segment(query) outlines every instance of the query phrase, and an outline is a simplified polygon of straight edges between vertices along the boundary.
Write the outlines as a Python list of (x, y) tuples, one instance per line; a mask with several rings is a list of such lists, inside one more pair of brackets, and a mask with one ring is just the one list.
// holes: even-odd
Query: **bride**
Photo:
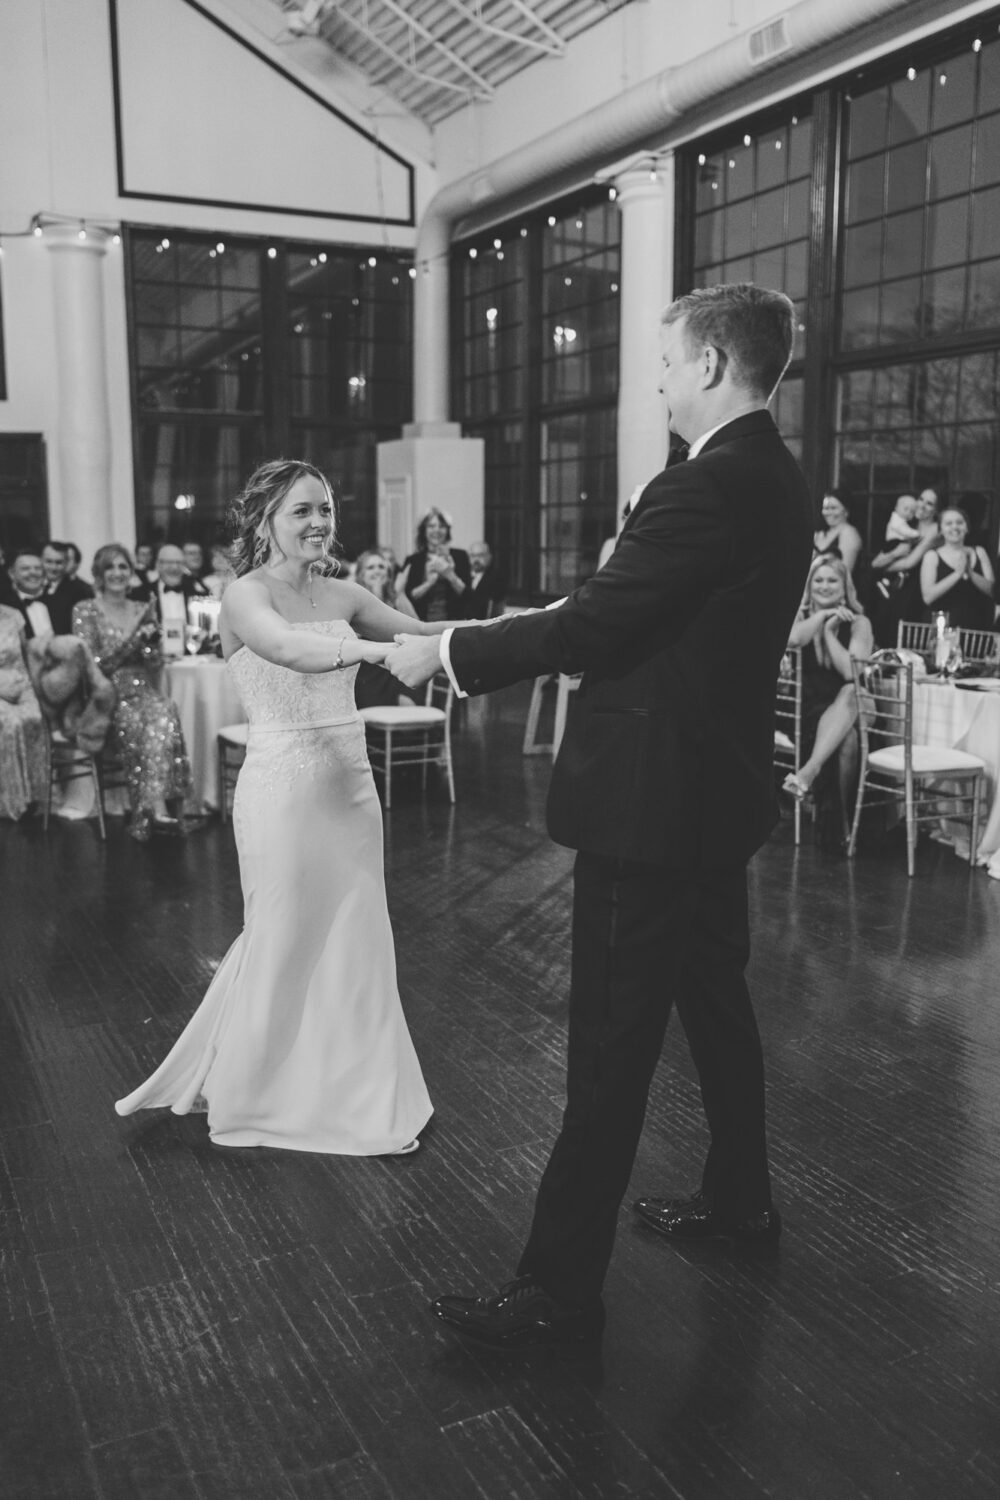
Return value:
[(400, 1154), (415, 1150), (432, 1108), (402, 1011), (383, 878), (382, 817), (352, 691), (359, 662), (381, 663), (397, 630), (436, 634), (448, 623), (418, 625), (355, 583), (322, 576), (334, 533), (332, 494), (326, 478), (309, 463), (279, 459), (259, 467), (236, 502), (235, 579), (225, 593), (220, 619), (223, 650), (250, 721), (247, 756), (238, 781), (233, 814), (245, 908), (245, 927), (228, 952), (197, 1011), (164, 1061), (146, 1082), (115, 1105), (119, 1114), (164, 1105), (179, 1114), (206, 1109), (212, 1142), (229, 1147), (263, 1146), (348, 1155)]

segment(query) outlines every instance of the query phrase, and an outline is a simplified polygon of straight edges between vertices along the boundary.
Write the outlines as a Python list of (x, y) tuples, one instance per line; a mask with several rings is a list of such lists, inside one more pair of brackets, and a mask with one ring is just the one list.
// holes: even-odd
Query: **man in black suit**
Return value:
[(72, 613), (74, 604), (93, 597), (93, 590), (90, 585), (69, 573), (69, 547), (67, 543), (50, 540), (43, 545), (41, 556), (46, 581), (44, 595), (55, 633), (61, 635), (72, 633)]
[(479, 693), (546, 672), (584, 672), (552, 775), (547, 820), (553, 839), (576, 849), (566, 1108), (561, 1131), (540, 1184), (532, 1227), (514, 1280), (491, 1297), (440, 1296), (431, 1309), (444, 1324), (487, 1346), (506, 1350), (595, 1342), (603, 1329), (601, 1290), (670, 1010), (676, 1005), (698, 1072), (711, 1139), (700, 1190), (688, 1199), (640, 1198), (635, 1206), (641, 1221), (672, 1242), (718, 1239), (754, 1248), (775, 1246), (781, 1223), (772, 1203), (765, 1140), (763, 1061), (744, 971), (749, 952), (746, 864), (777, 821), (772, 768), (774, 683), (809, 565), (812, 526), (806, 484), (766, 408), (791, 355), (795, 313), (786, 297), (745, 284), (695, 290), (663, 313), (661, 382), (673, 433), (691, 445), (688, 459), (669, 466), (643, 489), (605, 566), (566, 601), (551, 609), (434, 639), (406, 637), (386, 665), (410, 685), (445, 662), (461, 690)]
[(54, 633), (53, 623), (45, 596), (45, 574), (39, 549), (23, 548), (16, 553), (9, 572), (11, 591), (3, 601), (20, 612), (25, 622), (25, 639), (41, 639)]
[(158, 549), (155, 562), (157, 577), (154, 583), (144, 578), (128, 592), (131, 598), (142, 601), (155, 600), (158, 618), (163, 621), (165, 595), (181, 595), (185, 609), (188, 601), (193, 597), (208, 597), (208, 589), (189, 572), (182, 549), (174, 544), (163, 544)]
[(502, 614), (505, 588), (503, 580), (494, 563), (491, 547), (484, 541), (472, 543), (468, 550), (471, 578), (465, 597), (467, 619), (486, 620)]
[(165, 659), (183, 656), (185, 649), (188, 603), (192, 597), (205, 597), (209, 594), (205, 586), (191, 575), (186, 564), (184, 554), (179, 546), (167, 543), (160, 546), (156, 555), (156, 579), (152, 582), (144, 578), (128, 592), (130, 598), (144, 602), (153, 600), (161, 635), (161, 649)]

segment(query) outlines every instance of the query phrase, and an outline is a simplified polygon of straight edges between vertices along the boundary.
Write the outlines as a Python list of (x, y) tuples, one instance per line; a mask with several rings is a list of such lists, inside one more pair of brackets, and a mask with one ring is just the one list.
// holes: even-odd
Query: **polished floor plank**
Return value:
[[(201, 1116), (115, 1118), (110, 1103), (154, 1067), (197, 1003), (241, 922), (233, 832), (212, 822), (185, 839), (135, 846), (114, 821), (105, 847), (87, 825), (0, 825), (0, 1492), (14, 1500), (532, 1500), (536, 1497), (643, 1500), (991, 1500), (1000, 1488), (996, 1160), (1000, 1157), (1000, 885), (923, 840), (913, 882), (897, 837), (871, 829), (854, 863), (793, 843), (784, 823), (751, 869), (755, 940), (750, 972), (768, 1062), (771, 1154), (787, 1230), (778, 1260), (764, 1264), (705, 1249), (678, 1252), (632, 1221), (626, 1205), (607, 1289), (609, 1320), (602, 1361), (494, 1360), (453, 1343), (430, 1321), (425, 1304), (440, 1289), (493, 1286), (510, 1275), (529, 1222), (533, 1192), (561, 1114), (572, 858), (543, 832), (547, 761), (519, 755), (527, 693), (520, 688), (468, 708), (457, 736), (458, 804), (401, 779), (386, 825), (386, 866), (402, 994), (437, 1112), (416, 1158), (378, 1161), (213, 1148)], [(630, 1195), (693, 1187), (707, 1143), (697, 1085), (679, 1026), (672, 1023), (654, 1084)]]

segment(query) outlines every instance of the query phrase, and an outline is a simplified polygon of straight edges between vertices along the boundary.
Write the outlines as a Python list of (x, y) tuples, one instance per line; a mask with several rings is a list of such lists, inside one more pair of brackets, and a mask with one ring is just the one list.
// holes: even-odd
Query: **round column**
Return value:
[(97, 546), (114, 538), (111, 428), (107, 377), (103, 261), (109, 236), (105, 230), (87, 227), (82, 238), (79, 227), (67, 223), (43, 226), (43, 237), (52, 257), (58, 408), (54, 450), (59, 485), (50, 496), (50, 523), (53, 536), (76, 542), (88, 560)]
[(617, 427), (618, 447), (618, 509), (638, 485), (646, 482), (665, 466), (668, 448), (667, 412), (659, 387), (660, 357), (660, 314), (673, 295), (673, 236), (674, 166), (673, 153), (665, 153), (630, 166), (615, 179), (621, 217), (620, 373)]

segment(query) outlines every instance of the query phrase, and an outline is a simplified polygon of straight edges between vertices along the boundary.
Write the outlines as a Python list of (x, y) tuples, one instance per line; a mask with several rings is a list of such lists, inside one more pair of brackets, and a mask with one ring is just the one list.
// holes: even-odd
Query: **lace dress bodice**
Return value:
[[(242, 645), (229, 659), (228, 668), (241, 699), (252, 729), (289, 729), (328, 725), (356, 718), (354, 681), (357, 671), (356, 666), (328, 672), (304, 673), (272, 663)], [(345, 637), (354, 638), (354, 632), (344, 620), (320, 620), (296, 623), (292, 628), (318, 631), (334, 638)]]

